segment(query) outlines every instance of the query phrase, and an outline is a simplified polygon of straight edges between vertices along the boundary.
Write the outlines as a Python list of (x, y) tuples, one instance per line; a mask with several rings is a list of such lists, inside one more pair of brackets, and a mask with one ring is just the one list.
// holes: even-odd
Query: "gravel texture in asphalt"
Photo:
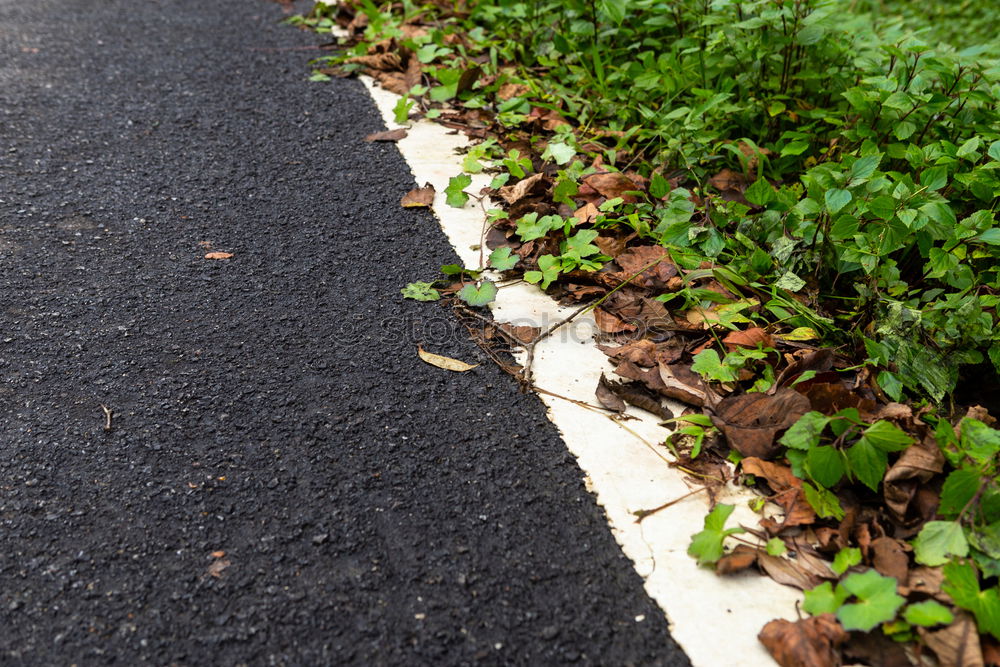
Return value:
[[(383, 128), (359, 82), (308, 83), (306, 63), (318, 38), (282, 25), (279, 5), (261, 0), (0, 0), (0, 662), (7, 664), (518, 664), (687, 665), (628, 561), (623, 557), (542, 406), (488, 362), (465, 374), (448, 373), (418, 361), (415, 345), (470, 361), (487, 361), (445, 309), (401, 299), (399, 288), (456, 259), (431, 215), (398, 206), (413, 180), (392, 144), (364, 144), (363, 135)], [(205, 259), (210, 251), (233, 253), (231, 259)]]

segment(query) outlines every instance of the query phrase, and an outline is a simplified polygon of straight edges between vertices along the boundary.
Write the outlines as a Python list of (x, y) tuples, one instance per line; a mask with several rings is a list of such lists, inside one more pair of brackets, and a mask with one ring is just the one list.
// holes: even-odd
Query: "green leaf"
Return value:
[(861, 563), (862, 557), (860, 549), (855, 547), (845, 547), (839, 551), (835, 556), (831, 567), (834, 572), (839, 575), (843, 575), (847, 570)]
[(874, 570), (868, 570), (862, 573), (854, 573), (846, 577), (841, 584), (845, 590), (857, 598), (858, 602), (842, 605), (835, 615), (845, 629), (868, 632), (880, 624), (892, 620), (901, 606), (905, 603), (905, 599), (896, 593), (897, 583), (895, 578), (882, 576)]
[(980, 487), (981, 481), (981, 476), (978, 470), (963, 468), (951, 472), (946, 479), (941, 489), (940, 502), (938, 509), (939, 515), (946, 518), (955, 518), (975, 496)]
[(564, 165), (570, 162), (576, 156), (576, 149), (567, 144), (559, 142), (553, 142), (548, 144), (546, 149), (542, 156), (543, 159), (550, 158), (558, 165)]
[(850, 171), (848, 175), (851, 184), (856, 185), (865, 182), (873, 175), (883, 156), (882, 152), (876, 154), (859, 158), (852, 164)]
[(958, 149), (955, 155), (960, 158), (971, 159), (974, 161), (978, 158), (978, 150), (982, 140), (977, 136), (969, 139), (962, 144)]
[(807, 501), (819, 517), (824, 518), (833, 518), (839, 521), (844, 518), (845, 514), (836, 495), (828, 490), (821, 487), (817, 488), (807, 482), (803, 482), (802, 488)]
[(709, 564), (717, 562), (724, 553), (723, 543), (725, 538), (732, 534), (746, 532), (741, 528), (724, 529), (725, 523), (735, 508), (731, 505), (719, 504), (704, 518), (704, 530), (694, 535), (688, 549), (689, 555), (697, 557), (699, 565)]
[(836, 613), (848, 596), (848, 592), (840, 585), (835, 590), (830, 581), (822, 583), (811, 590), (804, 591), (804, 597), (802, 608), (811, 615), (818, 615), (826, 613)]
[(504, 271), (512, 269), (520, 260), (520, 256), (512, 255), (510, 247), (506, 246), (502, 246), (493, 250), (489, 256), (489, 262), (492, 267), (499, 271)]
[(463, 190), (470, 185), (472, 181), (472, 177), (467, 174), (460, 174), (451, 178), (448, 185), (444, 191), (446, 195), (446, 204), (452, 207), (463, 208), (468, 201), (469, 197)]
[(839, 450), (832, 446), (821, 446), (810, 449), (807, 454), (806, 463), (806, 468), (811, 478), (820, 485), (828, 488), (838, 483), (845, 472), (844, 460)]
[(957, 606), (974, 613), (980, 631), (991, 634), (995, 638), (1000, 639), (1000, 591), (997, 586), (982, 591), (974, 568), (968, 564), (953, 562), (944, 566), (945, 581), (942, 585), (942, 590), (951, 597)]
[(988, 154), (992, 159), (996, 161), (1000, 161), (1000, 141), (994, 141), (990, 146), (988, 150)]
[(953, 557), (964, 557), (968, 555), (969, 546), (962, 527), (958, 522), (950, 521), (930, 521), (925, 524), (912, 544), (914, 548), (916, 561), (921, 564), (933, 567), (946, 564)]
[(952, 612), (947, 607), (932, 599), (921, 602), (912, 604), (905, 609), (903, 616), (908, 623), (924, 627), (931, 627), (937, 625), (944, 625), (952, 623), (954, 619)]
[(550, 284), (558, 278), (561, 268), (561, 264), (556, 256), (550, 255), (544, 255), (538, 258), (539, 271), (526, 271), (523, 276), (526, 281), (533, 284), (541, 283), (540, 287), (544, 290), (548, 288)]
[(782, 539), (777, 537), (773, 537), (766, 543), (766, 553), (772, 556), (781, 556), (787, 551), (787, 547)]
[(881, 420), (864, 429), (862, 436), (863, 439), (884, 452), (898, 451), (906, 448), (913, 442), (913, 438), (908, 435), (889, 421)]
[(947, 168), (942, 166), (938, 166), (923, 170), (920, 175), (920, 183), (929, 191), (935, 191), (947, 186)]
[(617, 25), (621, 25), (624, 20), (626, 13), (627, 0), (599, 0), (599, 5), (604, 14), (609, 18), (611, 22)]
[(549, 232), (563, 227), (564, 221), (562, 217), (557, 215), (549, 215), (539, 218), (537, 214), (533, 212), (522, 217), (517, 223), (516, 232), (522, 241), (528, 241), (538, 239), (546, 236)]
[(694, 356), (691, 370), (701, 374), (705, 379), (723, 382), (735, 382), (738, 378), (734, 369), (722, 363), (717, 352), (713, 349), (706, 349)]
[(780, 444), (793, 449), (806, 450), (819, 445), (821, 434), (831, 419), (819, 412), (811, 411), (804, 415), (789, 428), (779, 440)]
[(469, 305), (475, 307), (484, 306), (496, 299), (497, 291), (496, 285), (491, 281), (484, 279), (478, 287), (474, 284), (466, 284), (457, 294), (458, 297)]
[(992, 245), (1000, 245), (1000, 228), (992, 228), (986, 230), (972, 239), (975, 241)]
[(774, 283), (774, 287), (792, 292), (797, 292), (805, 286), (806, 282), (794, 273), (790, 271), (787, 271)]
[(847, 450), (847, 457), (850, 464), (851, 473), (872, 490), (876, 492), (887, 468), (887, 455), (885, 451), (874, 446), (869, 440), (862, 438)]
[(775, 194), (774, 190), (770, 183), (764, 178), (758, 178), (755, 182), (748, 187), (744, 193), (744, 197), (750, 202), (758, 206), (764, 206), (774, 198)]
[(409, 118), (409, 114), (415, 103), (407, 97), (404, 96), (399, 98), (399, 99), (393, 108), (395, 122), (400, 125), (408, 123)]
[(648, 190), (650, 195), (657, 199), (661, 199), (667, 196), (670, 192), (670, 186), (669, 181), (658, 172), (654, 172), (651, 177)]
[(768, 109), (768, 114), (773, 117), (780, 114), (786, 110), (786, 106), (783, 102), (779, 101), (774, 101), (769, 104)]
[(793, 141), (783, 146), (780, 152), (780, 156), (797, 156), (809, 149), (810, 145), (809, 141), (798, 140), (800, 141)]
[(853, 196), (849, 190), (834, 188), (826, 191), (824, 196), (826, 207), (830, 214), (834, 214), (838, 212), (851, 202)]
[(433, 288), (429, 282), (414, 282), (408, 284), (406, 287), (400, 290), (402, 295), (406, 298), (421, 301), (435, 301), (441, 299), (439, 291)]

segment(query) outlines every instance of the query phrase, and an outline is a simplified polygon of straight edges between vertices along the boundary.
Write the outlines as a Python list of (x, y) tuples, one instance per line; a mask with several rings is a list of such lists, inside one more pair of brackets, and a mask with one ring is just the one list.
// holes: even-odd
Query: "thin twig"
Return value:
[(646, 518), (660, 511), (668, 508), (700, 492), (708, 490), (708, 486), (702, 486), (691, 491), (681, 496), (652, 509), (647, 509), (637, 510), (632, 513), (636, 516), (636, 523), (640, 523)]

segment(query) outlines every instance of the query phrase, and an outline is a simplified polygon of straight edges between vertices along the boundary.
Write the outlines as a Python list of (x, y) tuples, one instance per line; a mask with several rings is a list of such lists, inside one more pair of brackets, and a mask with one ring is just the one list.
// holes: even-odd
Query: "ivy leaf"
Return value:
[(862, 557), (860, 549), (855, 547), (847, 547), (842, 549), (837, 553), (831, 566), (832, 570), (839, 575), (844, 574), (848, 569), (861, 563)]
[(828, 488), (839, 482), (845, 472), (844, 460), (839, 450), (832, 446), (821, 446), (809, 449), (806, 459), (806, 468), (811, 478), (819, 484)]
[(848, 592), (841, 586), (834, 588), (830, 581), (826, 581), (811, 590), (804, 591), (804, 599), (802, 607), (806, 612), (814, 616), (826, 613), (836, 613), (848, 596)]
[(492, 251), (489, 257), (489, 262), (492, 267), (499, 271), (504, 271), (512, 269), (519, 261), (520, 257), (516, 255), (512, 255), (510, 247), (506, 246), (502, 246)]
[(541, 238), (550, 232), (563, 226), (564, 222), (563, 217), (556, 215), (549, 215), (539, 218), (537, 213), (529, 213), (523, 217), (518, 221), (516, 231), (521, 240), (525, 242)]
[(882, 576), (876, 570), (868, 570), (863, 573), (854, 573), (845, 578), (841, 585), (848, 592), (857, 598), (858, 602), (842, 605), (835, 615), (845, 629), (868, 632), (881, 623), (892, 620), (901, 606), (905, 603), (905, 599), (896, 593), (897, 583), (895, 578)]
[(578, 260), (591, 256), (600, 252), (599, 248), (591, 243), (600, 233), (596, 230), (582, 230), (571, 237), (567, 238), (563, 250), (563, 254)]
[(422, 282), (414, 282), (409, 284), (400, 290), (402, 295), (406, 298), (421, 301), (435, 301), (440, 299), (440, 293), (430, 285), (432, 283)]
[(912, 604), (907, 607), (904, 612), (904, 618), (909, 624), (925, 627), (931, 627), (937, 625), (943, 625), (952, 623), (954, 619), (952, 612), (947, 607), (932, 599), (921, 602)]
[(912, 543), (915, 551), (915, 558), (918, 563), (933, 567), (946, 564), (952, 556), (963, 557), (968, 555), (969, 546), (962, 527), (958, 522), (950, 521), (930, 521), (924, 525), (917, 537)]
[(942, 487), (938, 512), (943, 518), (955, 518), (973, 498), (979, 489), (981, 481), (980, 472), (974, 469), (963, 468), (951, 472), (946, 479)]
[(731, 505), (719, 504), (704, 518), (704, 530), (694, 535), (688, 549), (689, 555), (696, 557), (700, 566), (717, 562), (724, 553), (723, 542), (726, 537), (733, 534), (745, 532), (741, 527), (725, 529), (725, 523), (735, 508)]
[(733, 368), (723, 364), (717, 352), (713, 349), (706, 349), (694, 356), (691, 370), (695, 371), (707, 379), (722, 382), (734, 382), (738, 379), (736, 373)]
[(793, 449), (808, 450), (819, 445), (821, 433), (829, 422), (830, 418), (817, 411), (809, 411), (793, 424), (779, 440), (780, 444)]
[(448, 206), (459, 208), (463, 207), (468, 202), (469, 196), (462, 190), (472, 184), (472, 176), (463, 173), (451, 178), (448, 185), (444, 191), (446, 195), (446, 202)]
[(496, 285), (490, 280), (483, 280), (478, 288), (475, 284), (466, 284), (457, 294), (458, 297), (469, 305), (475, 307), (484, 306), (496, 299), (497, 291)]

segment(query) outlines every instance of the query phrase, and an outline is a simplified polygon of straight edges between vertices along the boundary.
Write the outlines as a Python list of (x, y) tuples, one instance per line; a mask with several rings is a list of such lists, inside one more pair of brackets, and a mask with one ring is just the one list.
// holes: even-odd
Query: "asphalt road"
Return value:
[[(456, 259), (429, 213), (399, 208), (399, 197), (414, 184), (394, 146), (360, 141), (381, 123), (358, 81), (306, 82), (314, 36), (278, 24), (280, 7), (262, 0), (0, 0), (0, 664), (236, 665), (688, 664), (669, 638), (665, 621), (620, 550), (540, 404), (487, 362), (468, 374), (451, 374), (419, 362), (415, 345), (470, 361), (485, 361), (459, 325), (440, 307), (402, 300), (399, 287)], [(233, 253), (229, 260), (204, 259), (210, 250)]]

